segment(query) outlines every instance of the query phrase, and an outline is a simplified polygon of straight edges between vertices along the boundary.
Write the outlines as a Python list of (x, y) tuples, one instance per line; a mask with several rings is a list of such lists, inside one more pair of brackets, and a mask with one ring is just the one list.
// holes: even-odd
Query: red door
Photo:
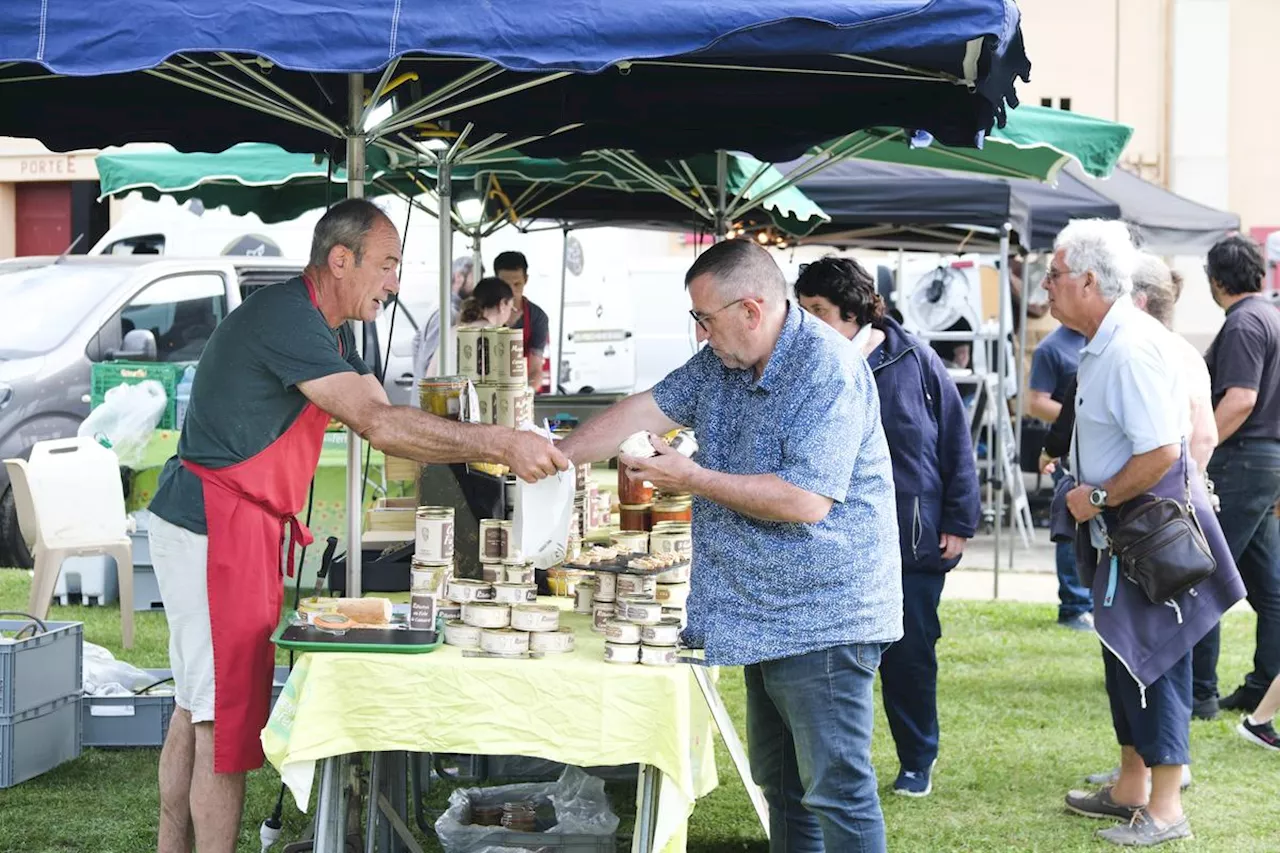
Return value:
[(33, 182), (16, 184), (16, 226), (15, 239), (17, 256), (46, 255), (58, 255), (65, 251), (71, 242), (71, 184), (67, 182)]

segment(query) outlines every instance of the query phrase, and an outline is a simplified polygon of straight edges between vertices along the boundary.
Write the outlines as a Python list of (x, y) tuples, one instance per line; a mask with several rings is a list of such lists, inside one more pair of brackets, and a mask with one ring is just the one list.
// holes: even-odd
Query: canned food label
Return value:
[(417, 542), (414, 555), (419, 559), (431, 562), (444, 562), (452, 559), (454, 555), (454, 524), (452, 519), (417, 518)]
[(435, 629), (438, 600), (434, 595), (413, 593), (410, 599), (410, 605), (409, 624), (411, 628), (429, 630)]

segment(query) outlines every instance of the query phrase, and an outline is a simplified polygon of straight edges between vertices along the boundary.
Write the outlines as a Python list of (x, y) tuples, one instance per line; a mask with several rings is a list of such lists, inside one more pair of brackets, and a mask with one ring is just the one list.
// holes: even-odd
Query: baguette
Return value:
[(390, 599), (377, 597), (369, 598), (341, 598), (335, 599), (337, 612), (350, 618), (354, 623), (358, 623), (363, 626), (382, 627), (390, 623), (392, 615), (392, 605)]

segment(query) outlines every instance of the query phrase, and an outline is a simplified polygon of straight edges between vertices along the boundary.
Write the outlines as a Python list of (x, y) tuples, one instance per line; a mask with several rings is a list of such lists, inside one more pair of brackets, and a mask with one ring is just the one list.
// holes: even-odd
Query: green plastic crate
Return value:
[(110, 361), (92, 365), (91, 408), (97, 408), (103, 401), (106, 394), (110, 389), (123, 384), (136, 384), (148, 380), (159, 381), (163, 387), (167, 398), (166, 410), (157, 428), (172, 429), (176, 427), (176, 391), (186, 367), (194, 362), (148, 362)]

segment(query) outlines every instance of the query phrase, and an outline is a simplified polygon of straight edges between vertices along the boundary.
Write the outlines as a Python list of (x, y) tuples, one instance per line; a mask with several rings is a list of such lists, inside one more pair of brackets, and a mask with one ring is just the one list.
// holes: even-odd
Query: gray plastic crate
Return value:
[(16, 715), (0, 717), (0, 789), (7, 788), (37, 776), (79, 756), (82, 750), (79, 696), (69, 696)]
[[(78, 698), (82, 690), (83, 623), (44, 621), (48, 632), (13, 643), (0, 643), (0, 717), (14, 716), (66, 697)], [(31, 623), (21, 620), (0, 620), (0, 630), (9, 633), (18, 631)]]
[(133, 608), (135, 612), (146, 611), (163, 611), (163, 605), (157, 579), (153, 567), (149, 565), (140, 565), (135, 563), (133, 582)]
[[(85, 695), (81, 700), (82, 743), (84, 747), (128, 748), (133, 747), (158, 747), (163, 745), (174, 708), (174, 697), (170, 695), (144, 695), (117, 697), (97, 697)], [(170, 670), (146, 670), (157, 681), (170, 677)]]

